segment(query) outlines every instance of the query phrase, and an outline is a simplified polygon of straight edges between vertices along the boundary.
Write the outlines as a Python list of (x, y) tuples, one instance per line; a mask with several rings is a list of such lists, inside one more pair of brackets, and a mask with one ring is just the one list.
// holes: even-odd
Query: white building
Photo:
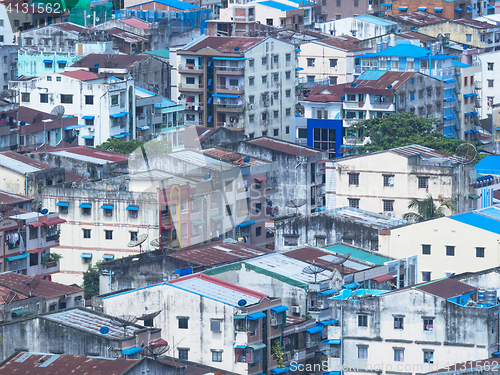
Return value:
[(1, 3), (0, 8), (0, 47), (7, 46), (18, 45), (17, 35), (13, 32), (13, 28), (10, 22), (9, 15), (5, 5)]
[(317, 24), (316, 25), (322, 32), (337, 36), (347, 35), (355, 37), (361, 40), (363, 40), (379, 36), (388, 34), (392, 32), (396, 32), (398, 29), (397, 23), (373, 16), (374, 15), (360, 15), (362, 16), (349, 17)]
[(484, 119), (492, 115), (492, 106), (500, 101), (500, 80), (497, 76), (500, 72), (500, 65), (499, 61), (500, 57), (500, 51), (496, 51), (492, 52), (484, 53), (477, 55), (481, 63), (481, 72), (480, 79), (474, 81), (474, 87), (481, 91), (481, 118)]
[[(21, 81), (9, 81), (9, 87), (17, 92), (19, 104), (27, 107), (49, 113), (56, 113), (65, 116), (77, 116), (80, 124), (64, 128), (64, 130), (78, 136), (78, 144), (85, 144), (84, 139), (93, 139), (93, 145), (99, 145), (111, 137), (125, 139), (123, 140), (135, 139), (137, 135), (135, 109), (136, 98), (133, 77), (127, 76), (122, 80), (112, 77), (104, 78), (94, 73), (83, 70), (55, 74)], [(64, 112), (60, 111), (60, 106), (64, 107)]]
[(79, 35), (85, 31), (86, 29), (82, 26), (68, 22), (64, 22), (62, 23), (53, 24), (39, 28), (28, 29), (28, 30), (22, 32), (19, 38), (19, 45), (24, 47), (31, 46), (40, 47), (47, 51), (51, 51), (61, 53), (75, 53), (75, 45), (79, 40)]

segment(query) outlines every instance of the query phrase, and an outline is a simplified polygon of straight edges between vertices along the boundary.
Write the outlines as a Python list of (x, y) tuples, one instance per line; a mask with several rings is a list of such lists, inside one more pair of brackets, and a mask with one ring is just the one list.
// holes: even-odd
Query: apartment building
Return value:
[(288, 138), (286, 131), (289, 117), (294, 115), (295, 87), (295, 65), (294, 44), (273, 38), (209, 37), (203, 35), (177, 51), (179, 60), (178, 79), (179, 101), (186, 106), (185, 117), (185, 125), (198, 125), (211, 127), (222, 126), (242, 129), (246, 135)]
[(75, 46), (79, 39), (80, 34), (86, 30), (85, 27), (69, 22), (61, 22), (63, 23), (52, 24), (34, 29), (29, 29), (22, 32), (19, 38), (19, 46), (24, 47), (32, 46), (42, 48), (47, 51), (62, 53), (75, 53)]
[[(420, 11), (452, 20), (456, 19), (465, 18), (471, 19), (483, 14), (483, 2), (476, 0), (456, 0), (452, 1), (440, 0), (427, 0), (413, 3), (407, 0), (395, 0), (397, 1), (380, 4), (385, 10), (385, 15), (403, 15), (406, 13), (411, 13), (416, 11)], [(486, 9), (490, 4), (490, 0), (484, 1)]]
[[(499, 102), (500, 98), (500, 82), (496, 76), (496, 72), (500, 71), (500, 65), (498, 62), (498, 58), (500, 58), (500, 51), (493, 52), (483, 53), (476, 56), (480, 63), (481, 69), (480, 79), (475, 75), (474, 80), (471, 84), (470, 77), (468, 83), (469, 85), (473, 84), (476, 92), (480, 94), (481, 118), (484, 119), (492, 116), (493, 112), (493, 106)], [(464, 79), (464, 86), (465, 84), (465, 77)]]
[(317, 26), (322, 32), (337, 36), (348, 35), (362, 40), (388, 34), (397, 31), (399, 27), (397, 23), (392, 21), (387, 20), (371, 15), (361, 15), (363, 16), (348, 17), (317, 24)]

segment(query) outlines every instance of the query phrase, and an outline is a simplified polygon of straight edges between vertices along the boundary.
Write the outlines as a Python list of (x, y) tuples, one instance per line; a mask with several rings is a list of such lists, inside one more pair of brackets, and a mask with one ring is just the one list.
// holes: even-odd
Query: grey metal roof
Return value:
[(60, 150), (62, 151), (57, 151), (49, 152), (52, 154), (58, 155), (62, 157), (65, 157), (86, 162), (103, 165), (110, 161), (103, 159), (101, 159), (85, 155), (78, 154), (66, 151), (67, 150)]
[(326, 211), (315, 214), (318, 215), (332, 215), (344, 218), (348, 220), (360, 222), (375, 228), (391, 228), (404, 225), (410, 223), (407, 221), (402, 219), (398, 219), (384, 215), (358, 209), (350, 207), (343, 207), (332, 210)]
[(200, 167), (211, 168), (211, 169), (220, 171), (222, 170), (226, 171), (235, 168), (233, 165), (204, 155), (190, 150), (183, 151), (175, 152), (168, 155), (177, 159), (182, 160)]
[(169, 184), (185, 185), (189, 183), (192, 184), (196, 182), (195, 180), (188, 179), (171, 174), (170, 173), (158, 170), (152, 170), (129, 175), (130, 180), (139, 181), (155, 181), (168, 180)]
[(0, 154), (0, 166), (10, 169), (14, 171), (22, 174), (36, 172), (40, 171), (42, 169), (27, 164), (11, 158)]

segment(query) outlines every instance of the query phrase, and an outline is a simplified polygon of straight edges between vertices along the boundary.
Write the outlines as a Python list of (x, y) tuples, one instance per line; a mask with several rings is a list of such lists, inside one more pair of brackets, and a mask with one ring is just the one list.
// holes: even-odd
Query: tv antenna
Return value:
[(11, 290), (9, 290), (9, 292), (5, 294), (0, 297), (5, 304), (9, 304), (12, 302), (20, 300), (19, 296), (13, 291)]
[(24, 289), (28, 288), (29, 292), (29, 297), (33, 296), (32, 295), (33, 290), (35, 290), (38, 286), (40, 282), (40, 280), (37, 276), (33, 276), (30, 280), (29, 282), (22, 281), (27, 285), (22, 289)]
[(60, 119), (61, 119), (65, 112), (65, 107), (62, 105), (58, 105), (51, 110), (50, 114), (53, 120)]
[(325, 268), (324, 267), (313, 263), (313, 264), (306, 267), (302, 270), (302, 272), (307, 274), (314, 275), (314, 282), (316, 285), (317, 281), (317, 275), (325, 270)]
[(290, 208), (295, 208), (296, 210), (296, 215), (298, 215), (298, 209), (306, 204), (306, 199), (292, 199), (286, 203), (286, 206)]
[(116, 319), (115, 320), (116, 324), (119, 326), (124, 328), (124, 338), (126, 337), (127, 331), (127, 326), (131, 326), (132, 325), (136, 322), (138, 318), (136, 316), (132, 315), (122, 315), (122, 316)]
[(469, 143), (463, 143), (457, 147), (456, 152), (455, 150), (455, 155), (461, 158), (461, 164), (468, 164), (472, 162), (473, 162), (477, 155), (477, 151), (474, 145), (473, 145)]
[(146, 234), (143, 234), (139, 235), (130, 241), (129, 242), (127, 245), (129, 247), (134, 247), (139, 246), (140, 248), (140, 253), (142, 253), (142, 243), (145, 242), (148, 237), (148, 235)]
[(166, 340), (160, 338), (160, 339), (154, 341), (149, 343), (149, 345), (143, 347), (144, 355), (148, 357), (152, 357), (155, 360), (159, 357), (165, 353), (170, 350), (170, 346)]

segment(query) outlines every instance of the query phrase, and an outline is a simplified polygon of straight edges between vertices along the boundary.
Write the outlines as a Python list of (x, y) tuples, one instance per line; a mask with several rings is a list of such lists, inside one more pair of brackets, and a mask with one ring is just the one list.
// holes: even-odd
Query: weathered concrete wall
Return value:
[(202, 141), (200, 143), (201, 149), (206, 149), (214, 147), (220, 147), (225, 148), (226, 144), (235, 143), (245, 140), (246, 136), (241, 132), (237, 131), (229, 130), (223, 127), (219, 127), (215, 132)]
[(37, 314), (45, 312), (46, 304), (43, 303), (43, 296), (38, 296), (30, 298), (12, 302), (8, 304), (4, 304), (0, 306), (0, 319), (4, 321), (12, 321), (12, 311), (20, 309), (24, 309), (28, 310), (33, 314)]
[(130, 73), (134, 78), (135, 84), (139, 87), (170, 99), (171, 83), (171, 70), (168, 63), (154, 57), (151, 57), (130, 69)]

